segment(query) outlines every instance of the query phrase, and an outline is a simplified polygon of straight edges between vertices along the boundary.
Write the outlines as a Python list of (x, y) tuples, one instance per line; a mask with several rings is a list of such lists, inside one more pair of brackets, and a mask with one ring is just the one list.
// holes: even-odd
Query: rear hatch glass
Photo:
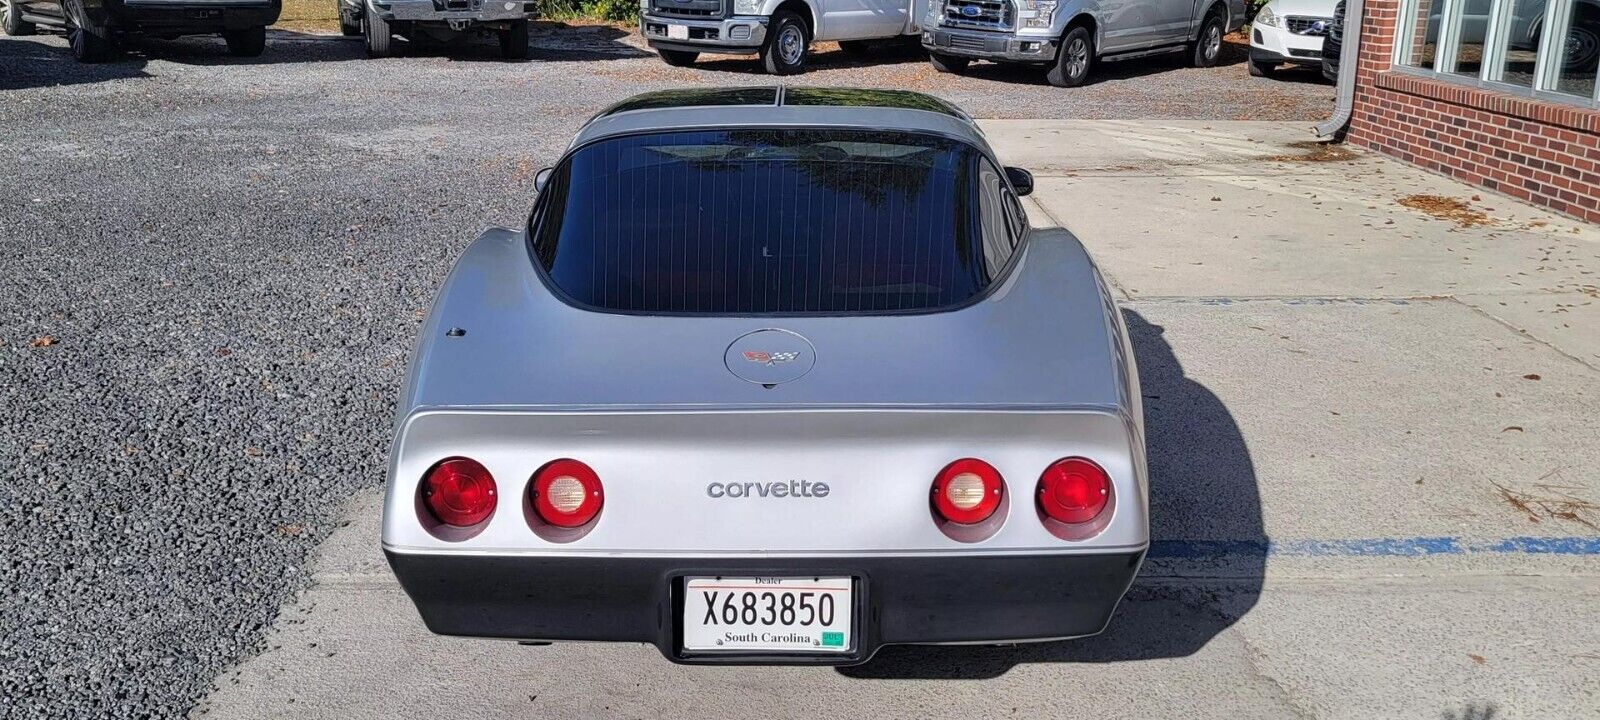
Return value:
[(530, 233), (536, 257), (554, 286), (575, 304), (622, 312), (718, 314), (862, 313), (930, 310), (958, 305), (983, 293), (1004, 264), (1016, 238), (979, 217), (999, 191), (998, 174), (978, 150), (960, 141), (918, 133), (837, 129), (744, 129), (643, 134), (608, 139), (580, 148), (556, 169), (539, 204)]

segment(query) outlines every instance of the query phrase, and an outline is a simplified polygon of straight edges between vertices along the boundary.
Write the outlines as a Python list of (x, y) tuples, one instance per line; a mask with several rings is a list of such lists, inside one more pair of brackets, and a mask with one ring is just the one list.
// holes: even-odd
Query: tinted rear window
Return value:
[(993, 187), (980, 194), (980, 178), (998, 177), (981, 153), (959, 141), (902, 132), (829, 130), (721, 130), (650, 134), (609, 139), (580, 149), (554, 171), (532, 231), (535, 253), (554, 285), (577, 303), (614, 311), (717, 314), (852, 313), (926, 310), (959, 304), (983, 292), (1008, 257), (1015, 238), (998, 238), (985, 245), (980, 205), (988, 206)]

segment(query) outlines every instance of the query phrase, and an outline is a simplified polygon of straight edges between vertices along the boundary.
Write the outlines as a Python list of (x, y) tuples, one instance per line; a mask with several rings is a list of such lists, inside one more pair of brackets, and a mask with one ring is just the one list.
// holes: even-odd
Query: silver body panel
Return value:
[[(422, 331), (396, 417), (382, 543), (391, 553), (609, 557), (652, 556), (759, 557), (973, 554), (1077, 554), (1139, 551), (1148, 545), (1147, 485), (1138, 377), (1125, 330), (1105, 283), (1081, 244), (1065, 230), (1031, 231), (1007, 274), (983, 297), (956, 309), (916, 314), (841, 316), (656, 316), (583, 310), (560, 299), (535, 267), (523, 232), (490, 229), (472, 243), (449, 274)], [(720, 107), (631, 111), (598, 118), (580, 132), (573, 147), (614, 135), (679, 128), (825, 126), (909, 129), (960, 138), (993, 155), (970, 120), (926, 111), (832, 107)], [(500, 488), (499, 508), (481, 532), (465, 540), (443, 540), (418, 520), (418, 482), (430, 465), (454, 454), (472, 457), (490, 469)], [(1105, 529), (1088, 539), (1063, 540), (1044, 529), (1033, 503), (1034, 484), (1049, 462), (1072, 455), (1092, 458), (1111, 474), (1115, 497)], [(590, 532), (570, 542), (552, 542), (530, 531), (523, 506), (530, 477), (544, 462), (565, 457), (581, 459), (605, 482), (606, 503)], [(960, 542), (937, 529), (926, 495), (935, 475), (949, 461), (968, 456), (986, 459), (1004, 475), (1008, 497), (1003, 526), (979, 542)], [(770, 327), (799, 333), (815, 348), (815, 366), (801, 378), (768, 388), (739, 378), (724, 363), (724, 349), (745, 334)], [(829, 483), (828, 497), (710, 497), (710, 482), (781, 483), (793, 480)]]

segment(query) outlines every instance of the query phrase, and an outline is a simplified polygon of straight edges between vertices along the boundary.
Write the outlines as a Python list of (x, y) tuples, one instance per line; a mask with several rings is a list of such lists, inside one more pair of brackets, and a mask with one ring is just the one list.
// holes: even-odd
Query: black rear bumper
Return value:
[[(108, 0), (100, 6), (104, 19), (95, 17), (96, 24), (108, 24), (111, 29), (124, 32), (139, 32), (157, 34), (203, 34), (265, 26), (275, 23), (281, 14), (281, 0), (260, 4), (174, 3), (145, 3)], [(93, 18), (96, 14), (91, 7), (86, 7)]]
[[(533, 557), (398, 553), (386, 550), (389, 563), (430, 630), (437, 634), (547, 641), (580, 640), (652, 643), (673, 662), (713, 664), (763, 663), (848, 665), (867, 661), (883, 644), (1007, 642), (1067, 638), (1097, 634), (1104, 628), (1136, 573), (1144, 552), (1114, 554), (760, 559)], [(777, 576), (838, 575), (857, 579), (856, 648), (851, 654), (821, 656), (685, 655), (681, 649), (682, 578), (687, 575)]]

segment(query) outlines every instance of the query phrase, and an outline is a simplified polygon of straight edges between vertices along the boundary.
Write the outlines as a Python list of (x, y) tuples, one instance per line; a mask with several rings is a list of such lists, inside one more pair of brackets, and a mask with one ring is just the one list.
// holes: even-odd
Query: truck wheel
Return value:
[(929, 53), (929, 60), (934, 69), (939, 72), (959, 75), (965, 72), (970, 62), (970, 58), (959, 57), (935, 53)]
[(1275, 63), (1250, 60), (1248, 70), (1250, 76), (1255, 77), (1270, 77), (1274, 72), (1276, 65)]
[(1093, 37), (1085, 26), (1074, 26), (1065, 34), (1055, 61), (1047, 73), (1047, 79), (1050, 84), (1057, 87), (1078, 87), (1086, 81), (1094, 59)]
[(354, 13), (340, 1), (339, 8), (339, 22), (342, 35), (346, 37), (354, 37), (362, 35), (362, 27), (359, 20), (355, 18)]
[(776, 75), (789, 75), (803, 72), (810, 39), (805, 23), (798, 14), (788, 10), (784, 10), (775, 14), (771, 26), (771, 30), (761, 51), (761, 58), (767, 72)]
[(6, 35), (15, 37), (33, 35), (37, 29), (35, 25), (22, 19), (21, 10), (17, 6), (16, 0), (8, 0), (0, 11), (0, 28)]
[(1593, 74), (1596, 66), (1600, 59), (1600, 12), (1590, 8), (1588, 12), (1583, 12), (1580, 5), (1569, 29), (1565, 44), (1566, 51), (1562, 69), (1569, 74)]
[(1221, 11), (1214, 10), (1208, 13), (1203, 22), (1196, 40), (1189, 44), (1189, 61), (1191, 66), (1199, 68), (1211, 67), (1216, 64), (1221, 52), (1222, 38), (1225, 33), (1225, 18)]
[(393, 55), (393, 40), (392, 31), (389, 23), (375, 12), (369, 9), (362, 14), (362, 28), (366, 51), (369, 58), (386, 58)]
[(697, 59), (699, 52), (662, 49), (658, 49), (657, 51), (662, 60), (670, 66), (677, 67), (687, 67), (693, 65)]
[(839, 41), (838, 45), (845, 55), (858, 59), (870, 56), (873, 48), (870, 42), (857, 40), (847, 40), (845, 41)]
[(508, 28), (500, 32), (499, 36), (501, 55), (503, 59), (515, 61), (527, 60), (530, 54), (529, 43), (529, 25), (526, 19), (511, 22)]
[(109, 30), (102, 28), (86, 28), (75, 25), (69, 32), (69, 41), (72, 54), (76, 61), (83, 63), (101, 63), (111, 60), (116, 51), (116, 43)]
[(240, 30), (224, 31), (223, 36), (230, 54), (237, 57), (258, 57), (264, 52), (266, 41), (266, 28), (261, 26)]

